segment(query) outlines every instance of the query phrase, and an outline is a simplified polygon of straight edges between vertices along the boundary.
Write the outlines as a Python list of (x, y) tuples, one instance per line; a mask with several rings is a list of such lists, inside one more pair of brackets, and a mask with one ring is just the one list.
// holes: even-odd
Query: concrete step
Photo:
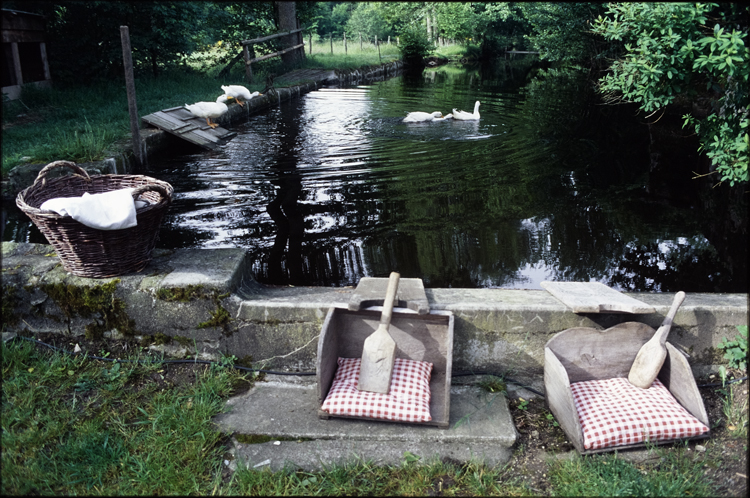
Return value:
[[(510, 458), (517, 434), (509, 411), (506, 396), (496, 393), (490, 393), (475, 386), (459, 385), (451, 388), (450, 428), (446, 429), (410, 424), (334, 418), (325, 421), (318, 417), (319, 404), (314, 383), (296, 383), (276, 380), (258, 383), (248, 392), (227, 401), (228, 412), (215, 416), (214, 421), (224, 433), (235, 434), (231, 452), (236, 459), (229, 465), (234, 468), (241, 462), (251, 468), (269, 467), (275, 471), (288, 466), (309, 471), (321, 470), (333, 464), (341, 465), (358, 461), (370, 461), (377, 465), (399, 465), (403, 463), (405, 451), (418, 456), (421, 462), (447, 458), (458, 462), (481, 461), (489, 465), (505, 464)], [(304, 440), (245, 444), (237, 441), (236, 434), (261, 435)]]

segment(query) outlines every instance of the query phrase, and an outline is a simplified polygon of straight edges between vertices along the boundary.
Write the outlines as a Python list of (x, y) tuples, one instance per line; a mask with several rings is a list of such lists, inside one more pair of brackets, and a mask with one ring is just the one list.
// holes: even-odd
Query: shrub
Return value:
[(430, 55), (435, 48), (432, 43), (428, 40), (426, 33), (422, 30), (413, 28), (408, 28), (400, 34), (399, 49), (403, 58), (406, 62), (420, 60)]

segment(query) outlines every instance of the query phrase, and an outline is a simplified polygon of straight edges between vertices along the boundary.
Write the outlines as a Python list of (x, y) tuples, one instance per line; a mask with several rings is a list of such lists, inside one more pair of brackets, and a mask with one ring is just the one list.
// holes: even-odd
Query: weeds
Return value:
[(736, 327), (739, 333), (735, 336), (734, 340), (728, 340), (725, 336), (717, 347), (725, 351), (724, 357), (729, 363), (730, 368), (739, 369), (745, 371), (747, 367), (746, 367), (748, 348), (747, 349), (748, 329), (748, 325)]

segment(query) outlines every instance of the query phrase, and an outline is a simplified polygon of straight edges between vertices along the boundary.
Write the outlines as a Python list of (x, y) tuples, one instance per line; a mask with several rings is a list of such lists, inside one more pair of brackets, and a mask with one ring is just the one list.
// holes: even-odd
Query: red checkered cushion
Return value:
[(357, 387), (359, 378), (361, 358), (338, 358), (338, 368), (330, 390), (321, 408), (332, 415), (341, 415), (407, 422), (431, 422), (430, 407), (430, 381), (433, 364), (429, 362), (395, 358), (390, 388), (387, 394), (359, 391)]
[(649, 389), (642, 389), (632, 385), (626, 378), (612, 378), (572, 383), (571, 388), (583, 433), (585, 450), (593, 450), (652, 441), (669, 440), (696, 436), (706, 433), (709, 429), (678, 403), (667, 389), (657, 378)]

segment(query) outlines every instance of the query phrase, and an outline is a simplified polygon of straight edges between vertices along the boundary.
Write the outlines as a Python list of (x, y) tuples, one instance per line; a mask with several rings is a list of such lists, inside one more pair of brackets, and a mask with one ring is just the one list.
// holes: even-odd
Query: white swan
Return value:
[(208, 102), (202, 101), (191, 105), (185, 104), (186, 109), (196, 117), (205, 118), (208, 125), (212, 128), (216, 128), (218, 124), (212, 122), (211, 119), (216, 119), (228, 111), (228, 107), (225, 103), (227, 99), (227, 95), (222, 95), (218, 97), (216, 102)]
[(431, 121), (439, 121), (451, 119), (453, 118), (453, 114), (451, 113), (448, 114), (438, 118), (435, 118)]
[(245, 87), (240, 85), (222, 85), (221, 88), (229, 98), (230, 97), (234, 98), (240, 106), (244, 106), (243, 101), (247, 101), (257, 96), (262, 95), (261, 93), (257, 91), (252, 93)]
[(437, 118), (442, 118), (442, 114), (439, 110), (431, 113), (417, 111), (408, 113), (406, 117), (402, 121), (407, 123), (416, 122), (422, 122), (431, 121)]
[(454, 108), (452, 113), (454, 119), (461, 120), (479, 120), (480, 118), (479, 110), (480, 102), (476, 100), (473, 114), (463, 111), (458, 110)]

